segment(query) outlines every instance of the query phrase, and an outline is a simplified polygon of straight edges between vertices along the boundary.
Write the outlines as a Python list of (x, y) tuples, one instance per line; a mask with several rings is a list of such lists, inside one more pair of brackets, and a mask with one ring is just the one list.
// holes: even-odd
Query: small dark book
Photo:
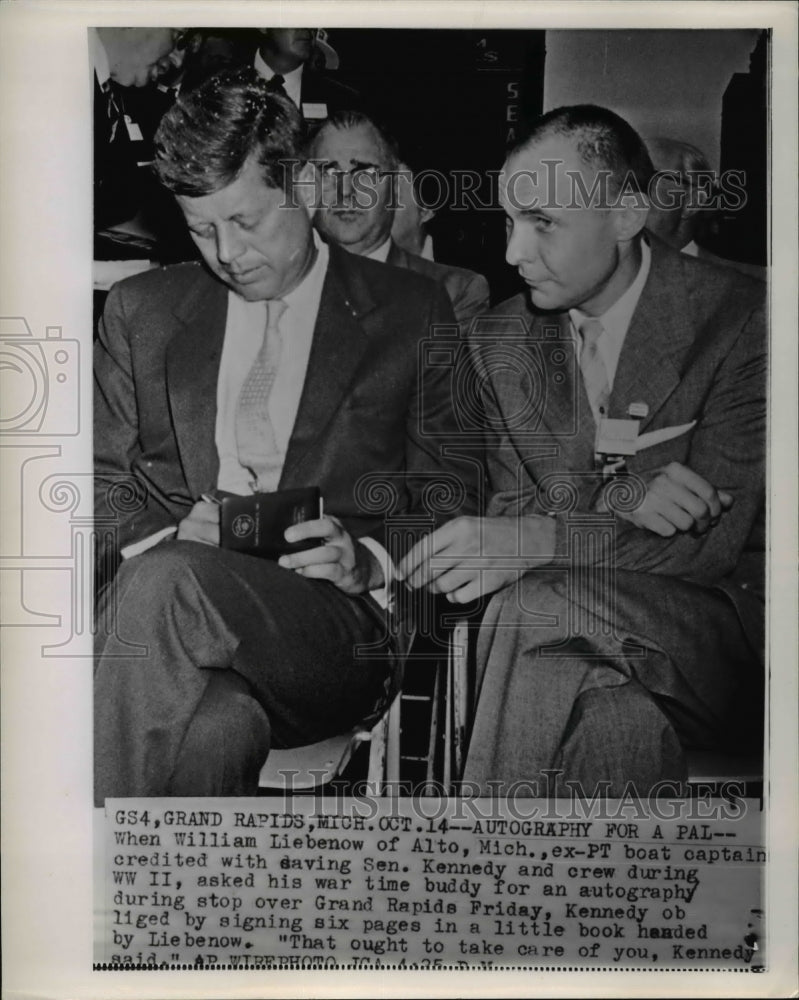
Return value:
[(225, 494), (220, 502), (221, 508), (220, 516), (221, 546), (227, 549), (275, 560), (284, 554), (317, 547), (321, 542), (317, 539), (309, 539), (289, 544), (284, 537), (284, 532), (290, 525), (317, 519), (322, 516), (322, 501), (319, 486), (271, 492), (256, 493), (245, 496)]

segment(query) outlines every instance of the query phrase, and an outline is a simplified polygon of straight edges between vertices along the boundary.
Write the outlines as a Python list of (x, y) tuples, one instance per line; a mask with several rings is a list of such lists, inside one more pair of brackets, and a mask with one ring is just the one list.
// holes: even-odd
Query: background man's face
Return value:
[[(516, 268), (529, 287), (532, 303), (540, 309), (563, 311), (577, 306), (597, 316), (615, 300), (612, 295), (613, 278), (619, 263), (616, 223), (617, 210), (585, 206), (586, 199), (574, 201), (568, 171), (579, 172), (589, 193), (597, 172), (583, 163), (572, 140), (567, 137), (553, 137), (516, 152), (505, 163), (500, 181), (500, 198), (507, 217), (507, 261)], [(557, 161), (558, 166), (547, 165), (542, 161)]]
[(312, 51), (314, 36), (314, 30), (309, 28), (271, 28), (267, 29), (265, 42), (267, 49), (280, 57), (284, 60), (294, 62), (295, 67), (307, 61), (310, 57)]
[[(193, 239), (210, 269), (243, 298), (249, 301), (277, 298), (291, 290), (303, 275), (313, 252), (313, 238), (310, 217), (306, 205), (301, 202), (292, 206), (281, 189), (269, 187), (263, 179), (263, 169), (251, 158), (236, 180), (212, 194), (198, 197), (177, 196), (177, 200), (185, 216)], [(297, 189), (302, 196), (305, 185), (300, 184)]]
[[(128, 28), (123, 30), (122, 43), (117, 47), (114, 63), (110, 67), (111, 75), (115, 82), (122, 86), (143, 86), (156, 79), (164, 72), (172, 67), (169, 59), (177, 32), (171, 28)], [(182, 54), (175, 57), (182, 59)]]
[[(378, 176), (379, 172), (387, 169), (386, 159), (378, 137), (372, 128), (365, 124), (350, 128), (324, 128), (314, 145), (314, 156), (322, 173), (321, 199), (315, 217), (315, 224), (325, 238), (357, 254), (367, 254), (382, 244), (390, 234), (394, 212), (390, 207), (393, 178), (389, 175)], [(360, 171), (354, 177), (351, 171)]]

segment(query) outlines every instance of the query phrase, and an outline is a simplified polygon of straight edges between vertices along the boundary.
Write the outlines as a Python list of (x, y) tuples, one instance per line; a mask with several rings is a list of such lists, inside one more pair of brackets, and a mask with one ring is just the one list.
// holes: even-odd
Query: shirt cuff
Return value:
[(391, 610), (392, 599), (390, 591), (391, 585), (396, 575), (396, 569), (386, 549), (372, 537), (365, 536), (356, 540), (364, 545), (374, 555), (381, 567), (384, 579), (383, 585), (379, 588), (369, 591), (370, 595), (383, 610)]
[(161, 541), (177, 532), (177, 526), (173, 525), (162, 530), (139, 541), (126, 546), (119, 551), (123, 559), (127, 559), (142, 553), (158, 544)]

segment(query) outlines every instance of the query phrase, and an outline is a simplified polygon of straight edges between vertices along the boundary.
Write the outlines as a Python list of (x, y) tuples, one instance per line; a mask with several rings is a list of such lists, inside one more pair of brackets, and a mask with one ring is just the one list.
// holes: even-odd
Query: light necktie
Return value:
[(604, 330), (601, 322), (594, 318), (586, 317), (580, 322), (579, 331), (582, 341), (582, 347), (580, 355), (580, 367), (588, 399), (596, 422), (599, 423), (600, 418), (607, 415), (610, 388), (606, 366), (599, 351), (598, 342)]
[(283, 454), (278, 444), (268, 409), (269, 396), (276, 378), (282, 349), (282, 344), (279, 323), (287, 305), (282, 299), (266, 301), (267, 319), (263, 342), (240, 391), (236, 416), (236, 440), (239, 460), (242, 466), (252, 472), (258, 491), (270, 491), (277, 489), (283, 462)]

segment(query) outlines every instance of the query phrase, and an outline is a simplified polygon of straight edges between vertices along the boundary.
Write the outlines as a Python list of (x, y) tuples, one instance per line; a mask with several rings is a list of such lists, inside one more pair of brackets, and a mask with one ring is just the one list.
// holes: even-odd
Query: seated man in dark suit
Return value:
[[(96, 527), (101, 540), (95, 687), (95, 793), (98, 804), (107, 796), (252, 794), (269, 747), (307, 744), (345, 730), (372, 713), (384, 697), (396, 646), (381, 600), (392, 562), (403, 554), (414, 533), (435, 522), (424, 500), (441, 479), (450, 486), (453, 508), (475, 509), (471, 467), (451, 469), (440, 459), (440, 444), (455, 428), (444, 371), (418, 371), (419, 344), (434, 324), (455, 322), (449, 302), (435, 283), (329, 248), (313, 233), (311, 208), (317, 198), (314, 168), (300, 157), (302, 122), (292, 102), (271, 92), (251, 68), (214, 77), (174, 104), (156, 135), (156, 171), (182, 209), (204, 261), (175, 265), (119, 283), (109, 294), (95, 354)], [(217, 492), (240, 494), (319, 485), (326, 515), (288, 528), (287, 541), (314, 540), (312, 547), (275, 561), (221, 548)], [(388, 635), (389, 655), (370, 659), (357, 649), (370, 645), (384, 654)], [(387, 512), (398, 526), (392, 535), (383, 522)]]
[(317, 163), (326, 182), (321, 203), (315, 217), (315, 225), (326, 240), (339, 245), (351, 252), (416, 272), (437, 281), (447, 289), (458, 322), (464, 322), (485, 311), (489, 303), (488, 283), (483, 276), (466, 269), (437, 263), (408, 252), (392, 240), (391, 232), (397, 201), (397, 183), (401, 176), (399, 157), (389, 138), (363, 113), (346, 111), (332, 116), (319, 129), (311, 144), (311, 156)]
[(646, 148), (631, 126), (605, 108), (580, 106), (550, 111), (520, 136), (501, 173), (500, 192), (507, 219), (507, 258), (529, 287), (472, 327), (471, 345), (489, 439), (487, 458), (491, 495), (486, 518), (457, 518), (417, 545), (399, 567), (413, 586), (427, 586), (457, 603), (493, 593), (480, 630), (477, 652), (477, 708), (464, 778), (495, 794), (507, 794), (514, 781), (526, 783), (521, 794), (561, 792), (542, 772), (555, 771), (590, 795), (598, 791), (620, 796), (631, 781), (643, 796), (659, 781), (686, 778), (684, 748), (741, 748), (759, 737), (762, 714), (764, 633), (764, 505), (766, 352), (763, 283), (679, 253), (652, 236), (644, 236), (653, 170)]

